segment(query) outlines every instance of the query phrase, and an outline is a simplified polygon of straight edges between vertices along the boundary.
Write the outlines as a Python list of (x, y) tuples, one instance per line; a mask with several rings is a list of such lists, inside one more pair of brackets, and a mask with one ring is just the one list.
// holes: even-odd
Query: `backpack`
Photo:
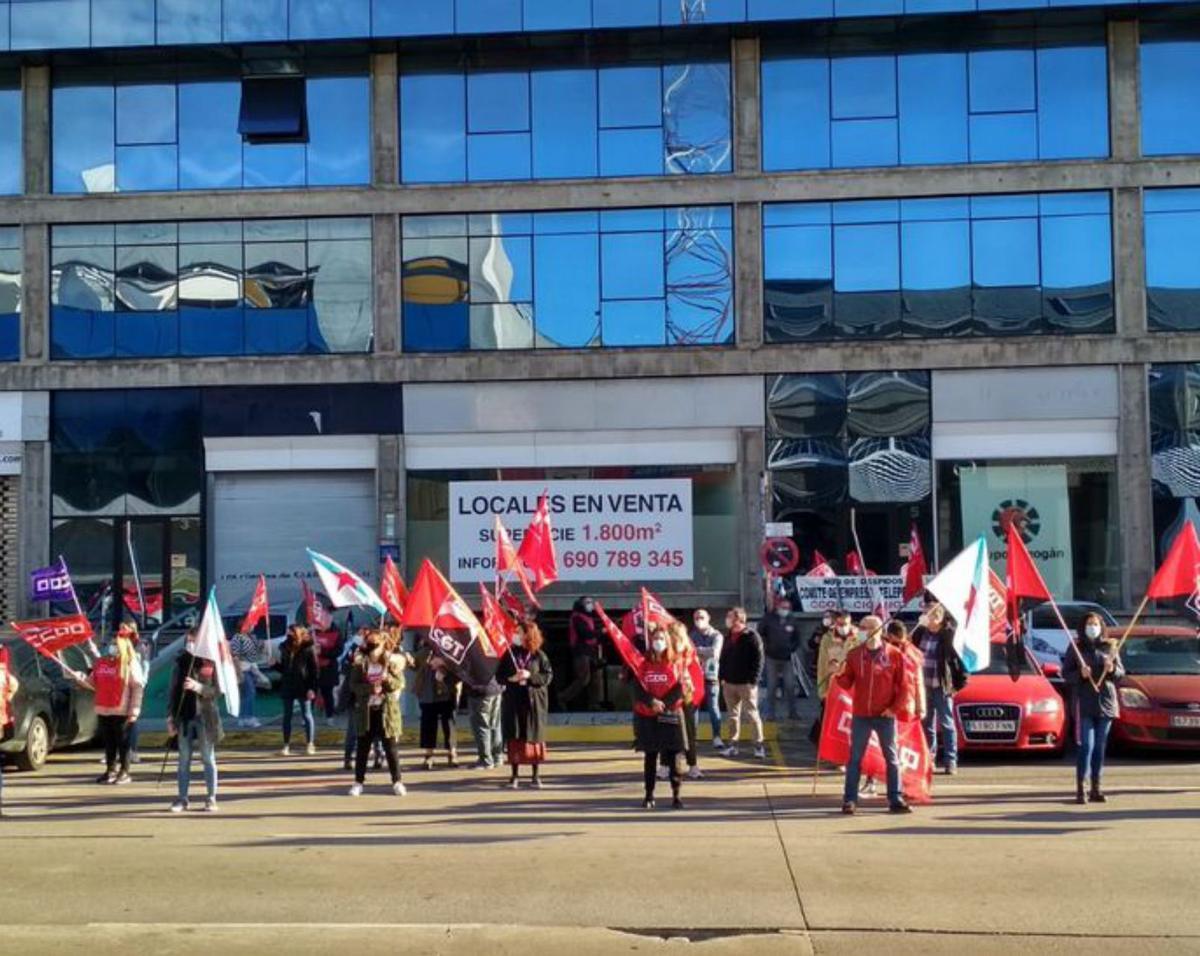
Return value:
[(921, 697), (923, 686), (922, 661), (918, 653), (912, 653), (915, 649), (911, 645), (901, 649), (900, 653), (902, 673), (901, 679), (902, 693), (894, 709), (896, 718), (901, 721), (911, 721), (921, 716)]

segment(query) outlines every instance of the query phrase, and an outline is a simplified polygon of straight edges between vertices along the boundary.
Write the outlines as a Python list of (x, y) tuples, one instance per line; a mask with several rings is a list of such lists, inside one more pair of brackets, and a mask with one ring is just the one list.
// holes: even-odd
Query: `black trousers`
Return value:
[(119, 715), (113, 716), (102, 715), (97, 717), (99, 733), (105, 749), (105, 759), (108, 772), (116, 772), (118, 765), (121, 772), (127, 772), (129, 768), (130, 738), (127, 717)]
[(420, 704), (420, 725), (419, 729), (420, 747), (428, 751), (436, 749), (439, 724), (440, 725), (446, 751), (455, 750), (454, 725), (455, 706), (451, 700), (426, 704)]
[(355, 758), (355, 780), (360, 784), (365, 782), (367, 764), (372, 746), (375, 741), (381, 742), (392, 782), (400, 782), (401, 772), (398, 757), (396, 739), (385, 736), (383, 721), (383, 707), (369, 708), (369, 723), (367, 733), (358, 737)]
[(693, 768), (698, 765), (697, 743), (696, 708), (693, 704), (685, 704), (683, 708), (683, 721), (687, 743), (685, 754), (688, 767)]
[(646, 796), (652, 798), (655, 792), (656, 778), (656, 765), (660, 756), (662, 765), (667, 767), (669, 772), (669, 779), (673, 795), (677, 795), (680, 789), (681, 781), (677, 764), (678, 751), (665, 751), (660, 754), (656, 752), (645, 752), (644, 757), (644, 783)]

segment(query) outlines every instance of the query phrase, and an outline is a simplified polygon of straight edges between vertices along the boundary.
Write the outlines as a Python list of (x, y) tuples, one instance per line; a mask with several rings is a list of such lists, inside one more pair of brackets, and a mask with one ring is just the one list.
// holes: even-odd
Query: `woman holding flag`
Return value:
[(178, 739), (177, 798), (170, 806), (170, 813), (180, 813), (188, 809), (192, 756), (197, 751), (201, 760), (206, 789), (205, 812), (216, 813), (218, 774), (216, 760), (216, 745), (223, 737), (223, 729), (217, 704), (220, 693), (216, 662), (196, 655), (197, 631), (194, 627), (185, 634), (185, 646), (176, 659), (168, 695), (167, 735)]
[(523, 621), (518, 624), (510, 653), (501, 658), (496, 677), (504, 688), (501, 704), (501, 724), (511, 775), (508, 787), (515, 790), (519, 787), (519, 767), (526, 764), (532, 766), (532, 785), (539, 790), (543, 785), (539, 768), (546, 758), (545, 730), (548, 724), (549, 690), (553, 675), (549, 659), (542, 649), (544, 637), (536, 624)]
[(95, 661), (88, 676), (64, 668), (64, 672), (76, 683), (93, 690), (99, 734), (104, 744), (106, 771), (95, 782), (102, 784), (126, 784), (133, 781), (129, 772), (130, 756), (130, 734), (139, 717), (145, 685), (145, 674), (140, 661), (137, 630), (133, 624), (127, 622), (120, 625), (104, 656)]
[(681, 780), (678, 765), (678, 755), (687, 749), (688, 741), (684, 723), (685, 692), (682, 666), (670, 645), (666, 628), (656, 628), (651, 635), (648, 652), (639, 667), (633, 687), (633, 721), (636, 750), (644, 754), (643, 778), (645, 791), (643, 807), (651, 810), (655, 805), (656, 764), (660, 761), (667, 770), (673, 797), (672, 806), (679, 810), (683, 806), (680, 798)]
[[(1101, 783), (1107, 739), (1113, 720), (1120, 716), (1117, 683), (1125, 674), (1116, 643), (1110, 639), (1103, 621), (1097, 614), (1091, 613), (1082, 620), (1078, 628), (1077, 645), (1080, 653), (1064, 655), (1063, 672), (1064, 681), (1074, 689), (1078, 749), (1075, 800), (1077, 804), (1107, 802)], [(1090, 790), (1085, 798), (1084, 786), (1090, 770)]]

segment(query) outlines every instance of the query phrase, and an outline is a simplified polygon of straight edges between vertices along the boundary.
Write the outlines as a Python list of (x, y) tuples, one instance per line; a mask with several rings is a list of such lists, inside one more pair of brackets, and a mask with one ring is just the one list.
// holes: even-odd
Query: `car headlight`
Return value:
[(1056, 713), (1060, 708), (1060, 701), (1056, 698), (1046, 698), (1027, 703), (1027, 712), (1031, 714), (1035, 714)]
[(1121, 706), (1133, 709), (1148, 709), (1153, 706), (1148, 696), (1142, 691), (1138, 689), (1130, 687), (1123, 687), (1118, 689), (1119, 699)]

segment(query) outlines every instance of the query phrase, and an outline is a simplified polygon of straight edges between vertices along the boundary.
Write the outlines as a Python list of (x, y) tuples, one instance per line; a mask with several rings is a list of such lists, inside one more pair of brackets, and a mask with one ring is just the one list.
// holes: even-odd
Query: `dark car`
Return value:
[[(36, 770), (43, 766), (51, 750), (93, 740), (97, 727), (92, 691), (79, 688), (66, 678), (59, 665), (34, 651), (26, 641), (12, 636), (2, 636), (0, 641), (8, 650), (12, 671), (19, 681), (19, 687), (12, 703), (14, 733), (12, 738), (0, 745), (0, 755), (15, 762), (22, 770)], [(63, 658), (71, 669), (83, 672), (89, 668), (91, 662), (82, 647), (72, 647), (63, 652)]]

